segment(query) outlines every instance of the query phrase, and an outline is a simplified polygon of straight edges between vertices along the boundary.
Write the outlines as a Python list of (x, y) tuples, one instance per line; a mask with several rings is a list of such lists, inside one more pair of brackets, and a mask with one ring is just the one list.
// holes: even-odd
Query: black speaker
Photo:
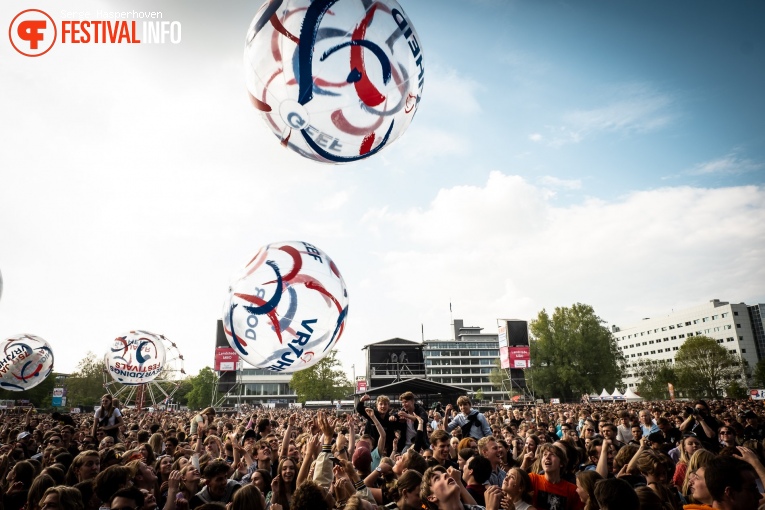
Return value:
[(508, 320), (507, 324), (508, 346), (527, 346), (529, 345), (527, 321), (519, 320)]

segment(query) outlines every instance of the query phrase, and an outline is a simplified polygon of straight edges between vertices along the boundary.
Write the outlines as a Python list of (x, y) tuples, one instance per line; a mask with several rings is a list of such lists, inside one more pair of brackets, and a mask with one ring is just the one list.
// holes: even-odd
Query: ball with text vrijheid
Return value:
[(26, 391), (42, 383), (53, 371), (54, 357), (50, 346), (47, 341), (38, 336), (30, 334), (17, 334), (3, 341), (0, 353), (0, 388), (12, 391)]
[(223, 317), (224, 330), (231, 347), (246, 361), (255, 367), (283, 373), (290, 373), (312, 366), (328, 354), (343, 334), (348, 312), (348, 295), (345, 283), (337, 267), (327, 254), (312, 244), (300, 241), (272, 243), (260, 249), (233, 278), (224, 304)]

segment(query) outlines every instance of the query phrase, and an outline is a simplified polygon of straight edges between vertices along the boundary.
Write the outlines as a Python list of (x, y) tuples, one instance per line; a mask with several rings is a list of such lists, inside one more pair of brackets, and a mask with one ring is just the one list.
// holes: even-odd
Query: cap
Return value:
[(371, 469), (372, 457), (369, 449), (363, 446), (359, 446), (361, 447), (357, 447), (352, 457), (352, 463), (355, 469), (362, 472), (369, 472)]
[(256, 432), (252, 429), (247, 429), (244, 434), (242, 440), (242, 441), (246, 440), (250, 438), (257, 438), (257, 436)]
[(30, 436), (30, 433), (26, 431), (21, 431), (17, 436), (16, 440), (19, 441), (22, 439), (27, 437)]

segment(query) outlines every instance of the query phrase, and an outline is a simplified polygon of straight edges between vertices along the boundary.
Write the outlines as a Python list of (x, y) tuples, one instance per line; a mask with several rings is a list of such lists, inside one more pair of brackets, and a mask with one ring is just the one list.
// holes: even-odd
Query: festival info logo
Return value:
[(48, 52), (53, 46), (57, 37), (57, 29), (54, 21), (46, 12), (36, 9), (28, 9), (19, 13), (12, 21), (9, 28), (9, 34), (10, 42), (16, 50), (23, 55), (30, 57), (35, 57), (40, 56)]
[(57, 40), (61, 45), (118, 44), (179, 44), (181, 40), (181, 23), (177, 21), (165, 21), (162, 11), (107, 11), (103, 10), (87, 11), (61, 11), (61, 19), (58, 28), (52, 17), (39, 9), (28, 9), (18, 14), (13, 20), (9, 28), (9, 38), (14, 48), (23, 55), (31, 57), (41, 56), (49, 51)]

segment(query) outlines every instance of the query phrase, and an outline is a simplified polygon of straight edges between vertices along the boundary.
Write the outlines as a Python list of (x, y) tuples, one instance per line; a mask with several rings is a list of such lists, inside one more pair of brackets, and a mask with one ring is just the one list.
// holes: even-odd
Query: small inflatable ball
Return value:
[(12, 391), (26, 391), (42, 383), (53, 371), (54, 359), (53, 353), (49, 344), (39, 336), (28, 334), (19, 334), (3, 340), (0, 362), (0, 388)]
[(251, 102), (283, 145), (307, 158), (323, 162), (340, 163), (351, 162), (374, 155), (400, 137), (409, 126), (418, 108), (424, 85), (423, 53), (419, 38), (409, 18), (395, 0), (271, 0), (264, 3), (253, 19), (246, 36), (244, 58), (247, 85)]
[(126, 385), (136, 385), (150, 382), (160, 374), (164, 366), (166, 358), (166, 352), (163, 340), (159, 335), (146, 331), (134, 330), (117, 337), (113, 341), (110, 349), (105, 356), (105, 362), (108, 372), (114, 380)]
[(348, 311), (348, 297), (345, 283), (337, 267), (327, 254), (312, 244), (296, 241), (273, 243), (260, 249), (232, 280), (224, 306), (224, 330), (230, 344), (244, 360), (256, 367), (280, 373), (290, 373), (312, 366), (329, 353), (343, 333)]

